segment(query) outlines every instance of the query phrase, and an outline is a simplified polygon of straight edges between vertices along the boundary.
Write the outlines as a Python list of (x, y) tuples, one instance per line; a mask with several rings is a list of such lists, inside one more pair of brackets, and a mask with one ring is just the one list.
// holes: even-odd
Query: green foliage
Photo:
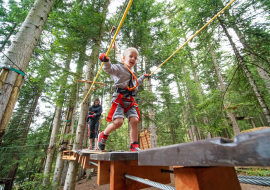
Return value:
[[(81, 103), (83, 99), (84, 83), (77, 83), (75, 79), (86, 79), (86, 74), (92, 72), (95, 76), (101, 64), (98, 60), (94, 65), (94, 69), (87, 71), (85, 65), (92, 60), (91, 54), (100, 35), (102, 39), (100, 53), (107, 51), (111, 28), (118, 19), (121, 9), (125, 9), (122, 4), (115, 13), (104, 15), (102, 8), (105, 1), (64, 1), (58, 0), (53, 8), (39, 42), (33, 53), (31, 61), (27, 70), (27, 77), (22, 89), (7, 131), (4, 137), (2, 147), (11, 147), (0, 150), (5, 157), (0, 157), (0, 177), (5, 177), (12, 167), (18, 164), (18, 169), (15, 182), (18, 187), (24, 189), (40, 189), (44, 165), (41, 161), (45, 159), (47, 147), (50, 138), (55, 106), (63, 106), (62, 122), (65, 116), (64, 110)], [(139, 87), (138, 94), (141, 100), (139, 106), (143, 122), (139, 124), (140, 129), (149, 127), (151, 123), (155, 123), (158, 146), (162, 146), (193, 141), (190, 136), (195, 136), (199, 139), (206, 139), (209, 132), (212, 137), (221, 136), (230, 138), (234, 136), (232, 124), (227, 114), (231, 113), (235, 116), (252, 117), (257, 127), (268, 124), (255, 94), (233, 51), (218, 21), (215, 20), (152, 75), (151, 82), (153, 91), (149, 92), (145, 82)], [(121, 29), (116, 41), (121, 50), (131, 46), (137, 48), (139, 52), (139, 58), (134, 70), (140, 76), (146, 73), (150, 73), (165, 60), (218, 12), (225, 6), (224, 1), (204, 0), (200, 1), (192, 0), (187, 1), (179, 0), (159, 2), (152, 0), (148, 1), (138, 0), (133, 2)], [(237, 47), (259, 88), (267, 105), (270, 106), (270, 78), (262, 79), (258, 72), (258, 68), (263, 68), (269, 77), (270, 70), (269, 63), (270, 52), (269, 17), (269, 1), (251, 1), (236, 2), (223, 14), (219, 17), (224, 23), (232, 35)], [(10, 39), (15, 35), (33, 4), (33, 0), (0, 2), (0, 40), (1, 51), (10, 45)], [(101, 131), (105, 129), (109, 123), (105, 121), (108, 114), (114, 89), (110, 76), (102, 71), (97, 81), (107, 83), (104, 87), (91, 92), (91, 101), (96, 98), (101, 98), (104, 110), (101, 125)], [(122, 127), (111, 133), (106, 145), (106, 150), (129, 150), (130, 134), (130, 127), (126, 118)], [(240, 171), (250, 175), (270, 176), (268, 170), (250, 170)], [(221, 82), (218, 77), (213, 57), (209, 50), (211, 45), (226, 90), (221, 88)], [(247, 130), (252, 128), (249, 120), (237, 120), (240, 130)], [(114, 64), (120, 61), (115, 48), (109, 53), (110, 61)], [(70, 140), (75, 138), (75, 134), (59, 134), (58, 139)], [(75, 118), (74, 132), (77, 127), (79, 118), (78, 112)], [(104, 19), (106, 24), (104, 33), (100, 34), (101, 29)], [(149, 108), (154, 108), (154, 117), (149, 116)], [(195, 129), (194, 134), (188, 134), (193, 125)], [(33, 107), (36, 99), (39, 100), (37, 106)], [(237, 109), (225, 109), (237, 105)], [(42, 110), (49, 107), (53, 108), (49, 111)], [(243, 34), (244, 38), (239, 39), (239, 34)], [(26, 131), (26, 138), (21, 136)], [(33, 118), (29, 119), (32, 114)]]

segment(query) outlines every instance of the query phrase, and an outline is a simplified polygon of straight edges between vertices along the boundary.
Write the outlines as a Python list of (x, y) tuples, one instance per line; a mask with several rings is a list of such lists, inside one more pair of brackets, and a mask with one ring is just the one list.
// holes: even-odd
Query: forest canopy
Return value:
[[(83, 81), (93, 81), (102, 63), (98, 58), (100, 54), (107, 51), (113, 37), (111, 30), (114, 25), (117, 29), (129, 0), (110, 0), (69, 1), (51, 0), (47, 7), (39, 6), (42, 0), (0, 0), (0, 19), (1, 77), (7, 76), (6, 82), (1, 84), (0, 99), (1, 146), (0, 153), (0, 178), (12, 178), (17, 189), (36, 189), (41, 186), (57, 188), (65, 183), (65, 177), (68, 166), (67, 162), (59, 161), (64, 150), (76, 148), (87, 148), (88, 144), (86, 119), (89, 106), (93, 105), (93, 101), (98, 97), (104, 109), (100, 126), (102, 131), (109, 124), (106, 120), (112, 100), (112, 94), (115, 90), (110, 76), (102, 70), (96, 81), (106, 85), (94, 84), (90, 95), (86, 97), (91, 84)], [(250, 0), (237, 0), (205, 28), (152, 75), (150, 79), (145, 81), (138, 91), (141, 120), (139, 127), (140, 132), (146, 129), (152, 133), (157, 141), (151, 147), (157, 147), (217, 137), (231, 138), (243, 131), (270, 125), (270, 4), (269, 0), (254, 1)], [(122, 56), (125, 49), (129, 47), (135, 47), (139, 53), (138, 61), (132, 70), (139, 76), (153, 71), (231, 1), (225, 0), (185, 0), (134, 0), (115, 40)], [(105, 150), (128, 150), (130, 141), (129, 133), (130, 125), (126, 118), (122, 127), (111, 134)], [(122, 63), (115, 47), (108, 53), (112, 64)], [(12, 92), (13, 86), (6, 83), (19, 81), (14, 101), (4, 99)], [(7, 75), (5, 67), (9, 66), (21, 72), (24, 76), (15, 72)], [(63, 172), (55, 173), (61, 163)], [(7, 111), (9, 103), (13, 105), (12, 109)], [(34, 6), (36, 12), (30, 14)], [(74, 166), (74, 171), (78, 171), (78, 166)], [(24, 34), (25, 30), (32, 39)]]

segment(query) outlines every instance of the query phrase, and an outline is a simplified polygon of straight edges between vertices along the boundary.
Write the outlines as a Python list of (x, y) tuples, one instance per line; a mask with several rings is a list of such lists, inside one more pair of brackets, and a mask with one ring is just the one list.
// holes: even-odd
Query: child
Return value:
[(96, 99), (95, 99), (94, 103), (89, 109), (89, 113), (88, 118), (89, 118), (88, 122), (89, 138), (89, 145), (88, 150), (92, 150), (93, 149), (92, 146), (94, 135), (95, 137), (95, 150), (99, 150), (97, 148), (98, 136), (100, 125), (100, 117), (102, 113), (102, 107), (98, 98)]
[[(104, 64), (104, 71), (112, 76), (116, 90), (113, 94), (112, 106), (107, 118), (107, 121), (114, 121), (108, 125), (106, 129), (99, 134), (98, 139), (98, 147), (101, 151), (105, 149), (105, 144), (109, 134), (122, 126), (124, 118), (124, 114), (127, 118), (131, 125), (130, 136), (131, 140), (130, 149), (132, 151), (138, 151), (140, 150), (138, 142), (138, 123), (140, 120), (140, 116), (138, 106), (135, 102), (133, 98), (138, 90), (138, 87), (131, 91), (128, 90), (127, 87), (132, 88), (136, 83), (130, 72), (125, 65), (121, 64), (117, 64), (111, 65), (110, 61), (108, 56), (107, 58), (105, 53), (102, 53), (99, 58)], [(136, 63), (138, 55), (137, 49), (133, 48), (127, 48), (124, 52), (123, 60), (130, 70)], [(151, 77), (149, 74), (145, 74), (138, 79), (138, 86), (142, 84), (145, 78)]]

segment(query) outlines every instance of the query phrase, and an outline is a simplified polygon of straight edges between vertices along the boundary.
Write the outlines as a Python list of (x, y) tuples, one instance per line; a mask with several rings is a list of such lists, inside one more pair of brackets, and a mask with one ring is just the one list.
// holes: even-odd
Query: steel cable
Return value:
[(176, 188), (174, 187), (169, 186), (159, 183), (155, 182), (145, 179), (130, 175), (126, 174), (125, 173), (125, 177), (132, 180), (142, 183), (143, 183), (150, 186), (165, 190), (176, 190)]

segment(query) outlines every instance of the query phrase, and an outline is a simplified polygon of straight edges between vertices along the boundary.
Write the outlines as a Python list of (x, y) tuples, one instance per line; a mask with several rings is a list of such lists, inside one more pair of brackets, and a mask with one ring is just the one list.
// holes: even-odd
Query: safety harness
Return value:
[[(118, 97), (113, 101), (112, 106), (107, 117), (106, 121), (111, 122), (112, 120), (112, 118), (119, 104), (123, 106), (124, 110), (124, 114), (125, 113), (133, 106), (136, 108), (139, 120), (140, 122), (140, 115), (138, 105), (135, 101), (133, 97), (134, 96), (136, 97), (134, 90), (131, 91), (126, 88), (116, 88), (116, 92), (119, 93)], [(130, 102), (131, 102), (130, 106), (126, 108), (125, 107), (122, 101), (123, 100)], [(132, 74), (128, 85), (131, 89), (133, 87), (132, 76)], [(127, 98), (130, 97), (130, 99)]]

